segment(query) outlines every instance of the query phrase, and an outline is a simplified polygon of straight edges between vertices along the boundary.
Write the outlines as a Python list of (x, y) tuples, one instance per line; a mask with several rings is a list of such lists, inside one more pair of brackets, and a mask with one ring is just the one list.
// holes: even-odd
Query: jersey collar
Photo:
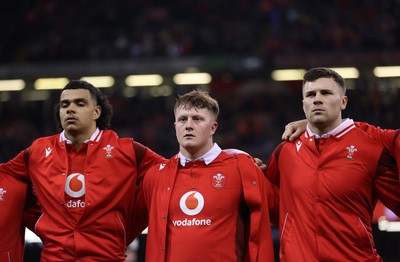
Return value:
[(349, 131), (354, 128), (355, 128), (355, 124), (353, 120), (349, 118), (346, 118), (341, 124), (334, 129), (320, 136), (312, 132), (310, 128), (309, 129), (309, 124), (307, 124), (306, 132), (305, 133), (305, 137), (308, 138), (313, 136), (316, 138), (326, 138), (330, 136), (334, 136), (337, 138), (339, 138), (346, 134)]
[(222, 151), (220, 147), (215, 143), (214, 143), (213, 147), (205, 154), (202, 156), (194, 160), (190, 159), (186, 157), (180, 152), (178, 154), (179, 159), (180, 163), (183, 167), (185, 166), (187, 162), (198, 160), (203, 160), (206, 165), (210, 164), (221, 152)]
[[(99, 130), (99, 128), (96, 128), (95, 132), (92, 135), (89, 140), (84, 141), (84, 143), (88, 143), (90, 141), (98, 142), (102, 136), (103, 130)], [(60, 133), (59, 140), (60, 142), (64, 142), (64, 141), (68, 144), (72, 144), (72, 143), (65, 135), (65, 130), (64, 130)]]

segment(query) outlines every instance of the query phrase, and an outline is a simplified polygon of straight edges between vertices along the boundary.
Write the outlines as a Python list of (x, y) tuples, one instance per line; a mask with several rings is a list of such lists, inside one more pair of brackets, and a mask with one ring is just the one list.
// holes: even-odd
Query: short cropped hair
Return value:
[[(98, 128), (102, 130), (106, 130), (110, 128), (111, 122), (111, 118), (113, 114), (113, 110), (111, 105), (108, 100), (108, 99), (99, 89), (95, 87), (87, 81), (79, 80), (72, 80), (62, 89), (61, 94), (63, 90), (81, 89), (85, 89), (89, 91), (92, 99), (96, 101), (97, 105), (101, 107), (101, 112), (100, 117), (96, 120), (96, 124)], [(59, 112), (60, 110), (60, 102), (58, 102), (54, 109), (54, 115), (57, 129), (58, 128), (61, 132), (62, 128)]]
[(323, 67), (317, 67), (309, 70), (304, 74), (303, 79), (303, 87), (306, 81), (307, 82), (312, 82), (320, 78), (330, 78), (334, 80), (343, 90), (345, 95), (346, 93), (346, 89), (345, 82), (342, 76), (335, 71), (329, 68)]
[(177, 108), (182, 107), (185, 109), (189, 109), (194, 108), (203, 109), (203, 108), (207, 109), (213, 113), (215, 117), (215, 120), (217, 120), (219, 113), (219, 107), (218, 103), (215, 99), (211, 97), (207, 91), (198, 90), (194, 90), (178, 97), (175, 104), (174, 108), (174, 112), (176, 112)]

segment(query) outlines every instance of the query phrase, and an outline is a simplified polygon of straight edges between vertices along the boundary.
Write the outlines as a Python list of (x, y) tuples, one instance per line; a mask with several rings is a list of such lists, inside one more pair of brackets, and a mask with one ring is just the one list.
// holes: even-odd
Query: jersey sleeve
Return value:
[(133, 141), (134, 150), (135, 150), (137, 164), (138, 170), (138, 184), (142, 181), (144, 176), (149, 169), (153, 166), (159, 163), (164, 162), (167, 160), (153, 151), (149, 148), (135, 141)]
[(28, 180), (29, 178), (28, 165), (28, 159), (30, 150), (29, 148), (20, 152), (19, 154), (9, 161), (5, 163), (1, 163), (0, 166), (0, 174), (1, 176), (5, 175), (9, 175), (12, 176), (17, 179), (22, 180)]
[(23, 220), (24, 226), (31, 230), (33, 232), (35, 232), (35, 225), (38, 220), (42, 214), (42, 211), (36, 197), (35, 191), (31, 183), (29, 183), (28, 182), (25, 202)]
[(378, 165), (377, 172), (374, 185), (374, 190), (377, 196), (386, 207), (387, 207), (398, 216), (400, 216), (400, 185), (398, 172), (395, 161), (389, 153), (384, 150)]
[(361, 129), (367, 133), (374, 139), (382, 144), (394, 156), (397, 150), (397, 154), (400, 150), (400, 129), (395, 130), (389, 129), (382, 129), (379, 127), (374, 126), (364, 122), (356, 122), (356, 126)]
[(264, 173), (267, 178), (275, 187), (279, 188), (280, 186), (280, 174), (278, 164), (279, 155), (281, 150), (283, 146), (283, 143), (281, 143), (273, 152), (270, 157), (269, 162), (268, 160), (266, 171), (265, 169)]

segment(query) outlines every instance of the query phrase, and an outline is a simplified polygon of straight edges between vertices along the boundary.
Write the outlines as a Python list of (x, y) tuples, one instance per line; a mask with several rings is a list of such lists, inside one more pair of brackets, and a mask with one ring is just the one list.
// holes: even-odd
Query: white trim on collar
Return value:
[(180, 152), (178, 154), (179, 159), (181, 166), (185, 166), (187, 162), (198, 160), (202, 160), (204, 161), (206, 165), (210, 164), (221, 152), (222, 151), (220, 147), (215, 143), (214, 143), (213, 147), (205, 154), (202, 156), (194, 160), (190, 159), (186, 157)]
[[(88, 143), (89, 141), (93, 141), (98, 142), (100, 139), (103, 132), (103, 130), (99, 130), (99, 128), (96, 128), (95, 132), (92, 135), (89, 140), (84, 141), (84, 143)], [(65, 130), (64, 130), (60, 133), (59, 140), (60, 142), (64, 142), (64, 141), (68, 144), (72, 144), (72, 143), (65, 135)]]
[(320, 136), (312, 132), (310, 128), (309, 129), (309, 124), (307, 124), (305, 135), (306, 138), (313, 136), (316, 138), (326, 138), (330, 136), (335, 136), (338, 138), (342, 136), (352, 129), (355, 128), (355, 125), (353, 120), (349, 118), (344, 119), (341, 124), (332, 130)]

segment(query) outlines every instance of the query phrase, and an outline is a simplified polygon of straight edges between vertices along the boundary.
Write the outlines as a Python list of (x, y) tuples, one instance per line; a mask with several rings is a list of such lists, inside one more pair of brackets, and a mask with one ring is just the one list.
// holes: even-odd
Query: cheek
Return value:
[(302, 107), (305, 114), (306, 112), (306, 115), (309, 110), (310, 106), (310, 105), (311, 104), (307, 103), (307, 101), (303, 101)]

